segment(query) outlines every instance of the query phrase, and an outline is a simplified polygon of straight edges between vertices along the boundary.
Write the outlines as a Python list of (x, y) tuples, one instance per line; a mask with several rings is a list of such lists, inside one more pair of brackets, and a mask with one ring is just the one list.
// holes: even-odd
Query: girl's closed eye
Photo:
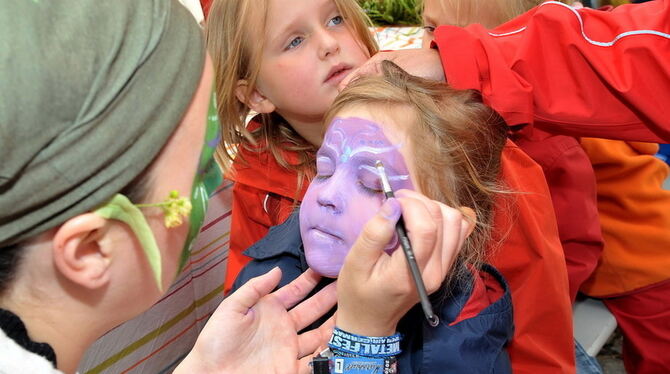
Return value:
[(381, 182), (379, 175), (375, 172), (370, 170), (366, 167), (359, 169), (358, 181), (357, 183), (361, 190), (373, 196), (379, 194), (383, 193)]
[(335, 170), (335, 165), (333, 161), (330, 157), (324, 156), (317, 156), (316, 166), (317, 170), (315, 180), (324, 180), (332, 176)]

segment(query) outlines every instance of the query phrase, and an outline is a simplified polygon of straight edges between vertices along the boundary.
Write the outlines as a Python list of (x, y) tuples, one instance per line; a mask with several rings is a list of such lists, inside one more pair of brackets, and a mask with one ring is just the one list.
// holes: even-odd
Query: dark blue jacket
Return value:
[[(491, 266), (486, 265), (480, 270), (499, 283), (500, 287), (504, 290), (504, 294), (476, 315), (451, 325), (459, 316), (470, 297), (471, 289), (469, 279), (457, 281), (450, 287), (437, 292), (431, 296), (434, 309), (440, 318), (440, 324), (434, 328), (427, 324), (419, 304), (410, 310), (401, 320), (397, 330), (403, 334), (401, 345), (402, 352), (399, 358), (399, 373), (454, 373), (458, 374), (493, 373), (512, 373), (510, 362), (505, 347), (513, 335), (513, 314), (511, 298), (507, 284), (500, 273)], [(233, 286), (233, 291), (250, 279), (263, 274), (279, 265), (283, 273), (280, 286), (287, 284), (307, 269), (299, 228), (299, 221), (297, 211), (282, 224), (271, 228), (265, 237), (246, 250), (244, 254), (254, 259), (239, 274)], [(324, 280), (322, 287), (331, 280)], [(443, 295), (438, 300), (435, 295)]]

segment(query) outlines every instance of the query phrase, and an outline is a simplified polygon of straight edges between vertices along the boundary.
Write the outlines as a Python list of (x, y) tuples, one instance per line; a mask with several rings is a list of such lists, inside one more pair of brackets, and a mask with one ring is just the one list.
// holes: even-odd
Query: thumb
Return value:
[(392, 239), (395, 231), (395, 226), (401, 214), (402, 209), (398, 200), (394, 198), (389, 198), (384, 202), (379, 211), (372, 219), (367, 222), (358, 238), (348, 254), (347, 259), (354, 259), (353, 264), (361, 270), (368, 270), (374, 266), (376, 262), (383, 253), (383, 250)]
[(281, 271), (277, 266), (267, 273), (252, 279), (230, 295), (224, 301), (232, 311), (244, 315), (261, 299), (275, 289), (281, 279)]

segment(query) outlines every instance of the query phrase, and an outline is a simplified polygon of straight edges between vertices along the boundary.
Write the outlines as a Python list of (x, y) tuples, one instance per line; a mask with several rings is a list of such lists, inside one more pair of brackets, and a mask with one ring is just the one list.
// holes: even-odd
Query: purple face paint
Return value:
[[(414, 189), (403, 157), (399, 150), (402, 144), (392, 144), (385, 136), (380, 125), (365, 119), (336, 117), (326, 133), (324, 141), (317, 154), (317, 175), (307, 190), (300, 208), (300, 227), (308, 265), (323, 276), (337, 277), (346, 255), (358, 237), (365, 223), (376, 214), (384, 200), (380, 178), (375, 166), (377, 160), (382, 161), (393, 189)], [(388, 250), (394, 249), (398, 243), (390, 243)]]

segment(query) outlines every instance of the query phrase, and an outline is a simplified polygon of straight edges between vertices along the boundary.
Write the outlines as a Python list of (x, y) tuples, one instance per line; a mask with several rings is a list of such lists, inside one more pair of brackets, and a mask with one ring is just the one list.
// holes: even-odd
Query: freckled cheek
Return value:
[(313, 86), (315, 80), (318, 75), (315, 68), (311, 65), (307, 63), (296, 64), (292, 63), (280, 63), (276, 65), (276, 74), (281, 74), (282, 86), (286, 87), (291, 92), (295, 94), (303, 93), (305, 88)]

